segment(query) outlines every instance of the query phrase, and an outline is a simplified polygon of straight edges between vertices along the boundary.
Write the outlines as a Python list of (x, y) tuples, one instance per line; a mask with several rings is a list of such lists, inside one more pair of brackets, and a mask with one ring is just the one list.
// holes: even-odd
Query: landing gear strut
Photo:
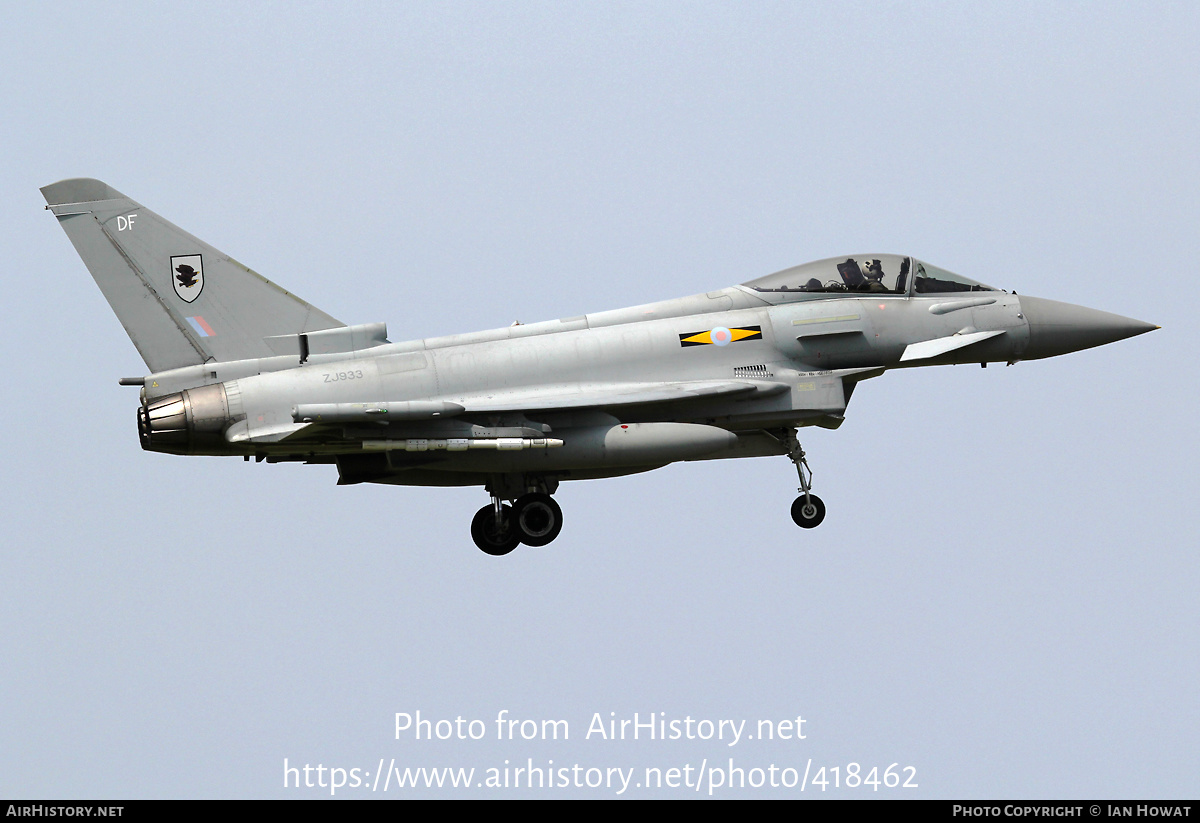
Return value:
[(784, 441), (788, 448), (788, 457), (795, 465), (799, 476), (800, 486), (798, 490), (801, 494), (791, 505), (791, 515), (794, 522), (803, 529), (815, 528), (823, 521), (826, 511), (823, 501), (811, 492), (812, 473), (807, 463), (805, 455), (794, 430), (787, 430)]
[[(547, 492), (537, 490), (539, 485), (532, 485), (527, 492), (517, 497), (511, 506), (503, 504), (497, 485), (488, 488), (492, 498), (492, 503), (480, 509), (474, 517), (471, 526), (471, 535), (476, 545), (488, 555), (501, 556), (510, 553), (521, 543), (535, 547), (548, 545), (559, 535), (563, 524), (562, 509)], [(546, 488), (546, 484), (540, 484), (541, 488)]]

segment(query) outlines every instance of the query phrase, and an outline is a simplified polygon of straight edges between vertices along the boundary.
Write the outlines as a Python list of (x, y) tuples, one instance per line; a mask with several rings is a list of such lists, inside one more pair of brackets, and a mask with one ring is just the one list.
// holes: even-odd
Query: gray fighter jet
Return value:
[(182, 455), (239, 455), (247, 459), (336, 465), (341, 483), (485, 487), (492, 500), (475, 514), (470, 533), (481, 550), (493, 555), (552, 542), (562, 529), (562, 511), (551, 496), (561, 481), (641, 473), (677, 461), (786, 455), (799, 471), (799, 492), (790, 512), (797, 526), (812, 529), (824, 519), (825, 505), (811, 490), (811, 473), (797, 437), (798, 426), (838, 427), (857, 384), (895, 368), (1040, 359), (1105, 344), (1159, 328), (1148, 323), (1071, 304), (1008, 293), (903, 255), (866, 254), (809, 263), (718, 291), (641, 306), (459, 335), (392, 344), (383, 323), (346, 326), (96, 179), (68, 179), (41, 189), (49, 205), (148, 366), (149, 375), (120, 382), (142, 387), (137, 427), (143, 449)]

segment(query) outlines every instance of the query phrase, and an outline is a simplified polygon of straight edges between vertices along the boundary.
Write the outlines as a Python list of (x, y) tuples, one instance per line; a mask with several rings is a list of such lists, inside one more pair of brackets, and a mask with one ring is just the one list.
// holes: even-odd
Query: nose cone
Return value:
[(1023, 359), (1037, 359), (1054, 356), (1110, 343), (1160, 328), (1153, 324), (1072, 304), (1022, 295), (1019, 299), (1022, 311), (1029, 326), (1029, 342), (1022, 356)]

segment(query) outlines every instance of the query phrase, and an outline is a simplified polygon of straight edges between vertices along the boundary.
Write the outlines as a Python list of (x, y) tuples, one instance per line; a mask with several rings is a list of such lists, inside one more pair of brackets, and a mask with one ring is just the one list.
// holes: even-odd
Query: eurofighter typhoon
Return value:
[(393, 344), (383, 322), (347, 326), (95, 179), (68, 179), (42, 188), (45, 198), (151, 372), (119, 382), (142, 387), (137, 423), (143, 449), (181, 455), (232, 455), (268, 461), (336, 465), (340, 484), (374, 483), (431, 486), (482, 486), (492, 499), (475, 514), (470, 531), (477, 546), (489, 555), (506, 555), (518, 545), (543, 546), (557, 538), (563, 514), (552, 496), (562, 481), (611, 477), (647, 471), (678, 461), (784, 455), (795, 464), (800, 481), (790, 516), (803, 529), (822, 523), (826, 506), (811, 490), (811, 473), (796, 434), (800, 426), (838, 427), (858, 383), (896, 368), (1040, 359), (1113, 342), (1159, 328), (1151, 324), (1071, 304), (1008, 293), (900, 254), (859, 254), (809, 263), (718, 291), (628, 308), (479, 332)]

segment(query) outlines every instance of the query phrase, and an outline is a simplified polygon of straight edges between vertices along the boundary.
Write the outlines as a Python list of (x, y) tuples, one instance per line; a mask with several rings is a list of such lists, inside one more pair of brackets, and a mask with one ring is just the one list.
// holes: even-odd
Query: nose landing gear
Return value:
[(787, 430), (785, 437), (785, 442), (788, 448), (788, 457), (795, 464), (799, 477), (801, 494), (791, 505), (791, 517), (798, 527), (809, 529), (814, 528), (822, 522), (827, 511), (822, 500), (811, 492), (812, 473), (807, 463), (805, 455), (794, 430)]
[(814, 528), (823, 521), (826, 511), (823, 501), (815, 495), (809, 494), (801, 494), (793, 503), (791, 507), (791, 515), (794, 522), (802, 528)]

